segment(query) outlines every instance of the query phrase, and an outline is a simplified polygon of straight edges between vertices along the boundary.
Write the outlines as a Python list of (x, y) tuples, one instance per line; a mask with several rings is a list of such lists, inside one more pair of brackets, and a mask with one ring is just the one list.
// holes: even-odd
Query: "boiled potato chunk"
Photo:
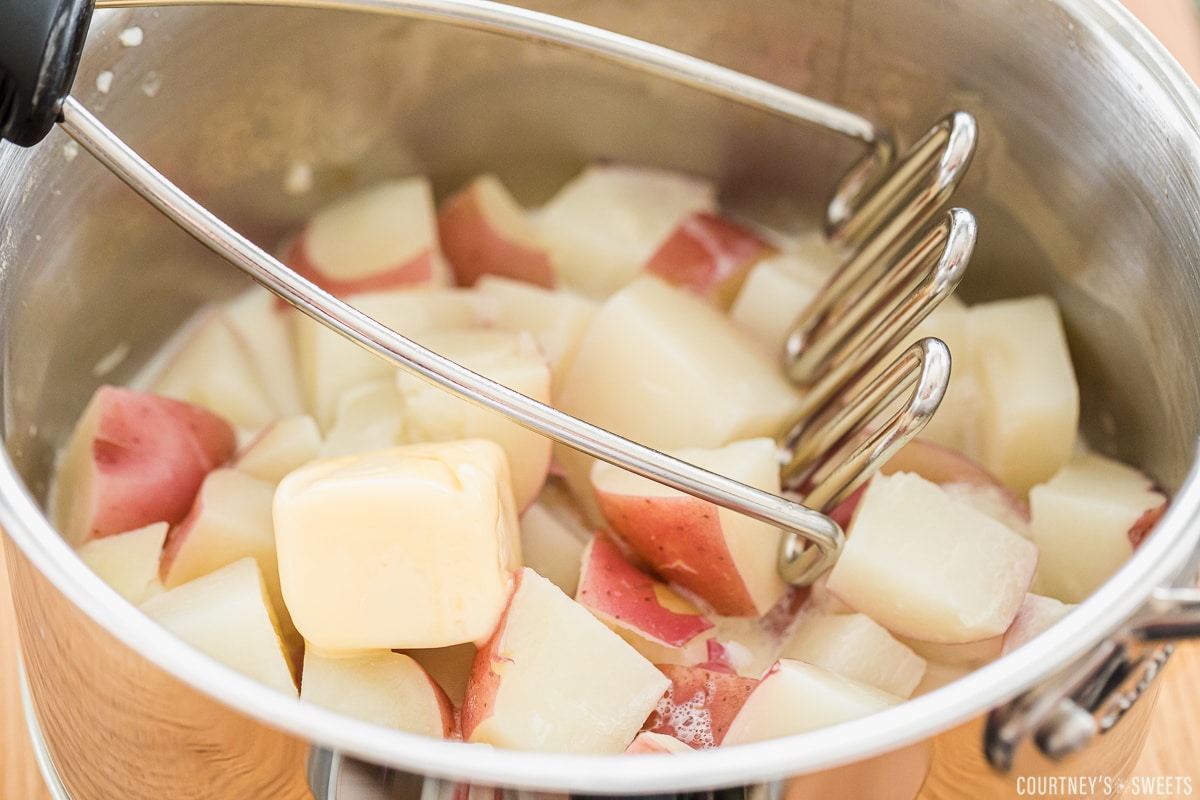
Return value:
[(360, 190), (322, 208), (311, 218), (285, 257), (286, 263), (296, 271), (329, 292), (338, 296), (403, 287), (442, 286), (447, 283), (448, 273), (438, 247), (435, 210), (429, 181), (422, 176), (399, 180), (387, 181)]
[(102, 579), (130, 603), (138, 604), (163, 588), (159, 578), (159, 566), (160, 556), (168, 531), (167, 523), (159, 522), (131, 531), (91, 541), (81, 546), (75, 553)]
[[(783, 597), (788, 587), (779, 574), (778, 563), (781, 534), (778, 528), (678, 491), (606, 463), (596, 463), (592, 473), (592, 486), (602, 513), (610, 528), (662, 577), (687, 589), (707, 602), (717, 613), (729, 616), (762, 616)], [(774, 439), (759, 438), (739, 441), (717, 449), (684, 448), (673, 452), (680, 459), (775, 495), (780, 491), (779, 463)]]
[(552, 288), (555, 282), (554, 271), (548, 249), (541, 241), (520, 205), (495, 175), (485, 173), (442, 203), (437, 220), (441, 244), (459, 285), (472, 286), (484, 275), (498, 275), (518, 279), (529, 285)]
[(252, 361), (249, 347), (223, 309), (210, 309), (199, 321), (197, 329), (191, 334), (156, 377), (150, 388), (158, 394), (202, 406), (244, 430), (257, 430), (272, 421), (278, 413), (256, 364)]
[(519, 533), (507, 464), (501, 448), (487, 440), (466, 440), (404, 447), (314, 462), (290, 474), (280, 483), (274, 498), (274, 523), (283, 598), (298, 630), (313, 646), (331, 651), (438, 647), (488, 639), (506, 604), (512, 572), (520, 566)]
[(982, 463), (1004, 483), (1022, 494), (1053, 475), (1069, 460), (1075, 446), (1079, 416), (1079, 392), (1057, 305), (1048, 296), (1033, 297), (974, 305), (966, 319), (971, 372), (978, 384), (978, 412), (975, 435)]
[(74, 547), (92, 539), (117, 534), (162, 521), (174, 524), (186, 515), (205, 476), (233, 455), (236, 434), (225, 420), (201, 407), (162, 396), (106, 385), (96, 391), (75, 428), (59, 465), (54, 504), (56, 525)]
[(682, 647), (714, 626), (696, 607), (666, 585), (636, 567), (603, 532), (598, 532), (585, 548), (576, 600), (614, 630), (630, 631), (649, 640), (671, 647)]
[(848, 721), (880, 711), (902, 702), (902, 698), (823, 668), (791, 659), (780, 659), (763, 677), (731, 723), (723, 741), (724, 745), (746, 744), (800, 733)]
[(466, 741), (541, 752), (584, 753), (618, 753), (628, 746), (671, 682), (595, 617), (547, 580), (526, 568), (518, 574), (513, 595), (494, 636), (478, 652), (462, 710), (462, 734)]
[(454, 731), (454, 709), (447, 696), (418, 663), (409, 656), (387, 650), (356, 654), (329, 654), (310, 647), (305, 652), (301, 688), (301, 699), (377, 725), (438, 738), (448, 738)]
[(222, 663), (270, 687), (295, 696), (296, 689), (274, 614), (258, 564), (253, 558), (244, 558), (202, 577), (150, 598), (141, 607), (146, 614), (181, 639)]
[(1051, 479), (1030, 491), (1031, 537), (1041, 553), (1035, 585), (1038, 591), (1065, 603), (1080, 603), (1118, 570), (1134, 552), (1130, 533), (1143, 514), (1164, 504), (1167, 500), (1140, 471), (1105, 457), (1090, 453), (1077, 455)]
[[(611, 297), (596, 312), (563, 385), (557, 404), (563, 410), (614, 432), (659, 449), (716, 448), (739, 439), (778, 435), (797, 407), (798, 395), (781, 375), (777, 362), (709, 304), (652, 276), (642, 276)], [(594, 460), (562, 446), (555, 450), (575, 494), (586, 504), (590, 500), (589, 472)]]
[(475, 285), (487, 323), (493, 327), (514, 332), (525, 331), (533, 335), (551, 367), (555, 394), (560, 388), (597, 305), (595, 301), (565, 289), (553, 291), (496, 275), (485, 275)]
[(1029, 587), (1038, 558), (1036, 546), (967, 503), (954, 499), (941, 487), (913, 473), (875, 476), (869, 485), (851, 527), (843, 552), (829, 576), (827, 589), (852, 608), (866, 614), (896, 634), (939, 643), (969, 643), (1003, 634), (1014, 618)]
[(233, 466), (238, 471), (268, 482), (277, 483), (288, 473), (317, 457), (322, 443), (321, 433), (312, 417), (303, 415), (278, 420), (267, 426), (235, 459)]
[(825, 668), (904, 698), (910, 697), (924, 674), (927, 663), (911, 649), (895, 639), (887, 630), (864, 614), (819, 614), (805, 618), (783, 651), (783, 657), (803, 661)]
[(541, 239), (549, 248), (558, 280), (588, 296), (602, 298), (624, 286), (641, 268), (684, 218), (691, 212), (716, 210), (715, 187), (709, 182), (670, 172), (643, 167), (611, 164), (589, 166), (565, 185), (534, 217), (534, 225)]

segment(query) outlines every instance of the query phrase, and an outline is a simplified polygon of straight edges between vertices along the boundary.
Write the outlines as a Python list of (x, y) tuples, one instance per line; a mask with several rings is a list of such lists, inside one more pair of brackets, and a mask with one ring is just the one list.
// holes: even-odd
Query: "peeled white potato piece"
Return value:
[(1130, 533), (1144, 514), (1163, 505), (1167, 500), (1140, 471), (1098, 454), (1078, 454), (1046, 483), (1036, 486), (1030, 491), (1031, 535), (1041, 554), (1034, 585), (1037, 591), (1066, 603), (1080, 603), (1118, 570), (1133, 553), (1134, 543)]
[(903, 698), (909, 698), (925, 673), (925, 660), (895, 638), (884, 628), (864, 614), (840, 614), (836, 615), (813, 615), (804, 619), (782, 653), (782, 657), (802, 661), (831, 670)]
[(494, 636), (479, 650), (462, 710), (462, 731), (465, 741), (540, 752), (587, 753), (618, 753), (627, 748), (671, 681), (603, 624), (548, 581), (527, 568), (519, 571), (513, 595)]
[(386, 727), (437, 738), (448, 738), (454, 731), (454, 710), (445, 693), (415, 660), (408, 656), (387, 650), (355, 654), (323, 653), (309, 646), (305, 652), (300, 695), (301, 699), (360, 720)]
[(259, 565), (281, 633), (290, 655), (298, 656), (303, 643), (293, 625), (281, 592), (271, 508), (276, 484), (233, 469), (217, 469), (207, 476), (187, 517), (171, 529), (162, 552), (160, 574), (166, 589), (172, 589), (246, 557), (254, 558)]
[(732, 722), (723, 740), (723, 746), (744, 744), (796, 734), (848, 721), (880, 711), (902, 702), (901, 698), (821, 667), (790, 659), (780, 659), (763, 677)]
[(866, 614), (897, 635), (941, 643), (973, 642), (1002, 634), (1014, 618), (1029, 587), (1038, 558), (1036, 546), (975, 508), (948, 495), (941, 487), (914, 474), (904, 472), (874, 477), (860, 503), (843, 552), (829, 575), (827, 589), (852, 608)]
[(167, 362), (149, 387), (154, 393), (202, 406), (243, 430), (259, 430), (279, 415), (269, 395), (262, 375), (251, 358), (248, 346), (222, 309), (214, 308), (205, 312), (181, 347)]
[(540, 499), (524, 511), (520, 521), (523, 560), (526, 565), (555, 584), (566, 594), (574, 597), (579, 583), (581, 559), (590, 531), (580, 522), (554, 513)]
[(294, 417), (278, 420), (270, 424), (238, 454), (232, 465), (234, 469), (264, 481), (276, 483), (291, 471), (316, 458), (321, 448), (321, 432), (312, 417), (301, 414)]
[(975, 418), (974, 438), (982, 464), (1007, 485), (1022, 494), (1053, 475), (1068, 461), (1075, 447), (1079, 415), (1079, 392), (1057, 304), (1045, 295), (973, 305), (965, 319), (970, 361), (969, 369), (978, 382), (978, 413)]
[(369, 452), (400, 444), (404, 441), (404, 402), (394, 378), (385, 378), (361, 384), (344, 392), (339, 399), (333, 423), (324, 438), (320, 451), (320, 458), (333, 458)]
[(596, 164), (589, 166), (561, 188), (557, 194), (532, 217), (537, 234), (550, 251), (557, 280), (587, 295), (601, 299), (627, 284), (687, 215), (697, 211), (715, 211), (716, 193), (713, 183), (672, 172), (637, 166)]
[[(339, 399), (343, 393), (363, 383), (390, 377), (396, 369), (391, 363), (365, 350), (298, 312), (292, 314), (292, 332), (302, 394), (307, 408), (324, 431), (332, 424)], [(345, 297), (348, 304), (403, 336), (410, 337), (427, 330), (473, 327), (479, 320), (476, 296), (472, 290), (456, 289), (411, 290), (376, 291)]]
[(275, 537), (283, 596), (297, 628), (307, 641), (323, 650), (392, 649), (439, 647), (486, 639), (492, 633), (507, 601), (512, 572), (520, 566), (519, 531), (506, 460), (498, 445), (482, 439), (409, 446), (314, 462), (290, 474), (280, 483), (274, 498)]
[(280, 417), (293, 417), (303, 413), (304, 407), (299, 385), (289, 318), (292, 312), (275, 295), (260, 287), (255, 287), (222, 306), (226, 318), (246, 348), (249, 359), (260, 378), (266, 393)]
[(90, 541), (77, 549), (76, 554), (102, 579), (130, 603), (139, 604), (152, 594), (163, 589), (159, 577), (159, 566), (160, 556), (169, 526), (163, 521), (134, 530)]
[(799, 315), (816, 297), (822, 285), (823, 278), (792, 267), (793, 256), (779, 255), (761, 261), (751, 268), (741, 289), (729, 311), (730, 318), (754, 337), (771, 357), (778, 358), (783, 352), (787, 336)]
[(251, 558), (244, 558), (207, 575), (150, 598), (140, 607), (146, 614), (176, 636), (222, 663), (272, 688), (296, 696), (296, 688), (285, 653), (278, 626), (257, 562)]

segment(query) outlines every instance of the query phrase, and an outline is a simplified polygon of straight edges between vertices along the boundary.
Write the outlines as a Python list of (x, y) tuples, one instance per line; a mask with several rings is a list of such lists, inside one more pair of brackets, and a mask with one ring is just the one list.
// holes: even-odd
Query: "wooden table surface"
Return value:
[[(1161, 693), (1146, 747), (1134, 774), (1143, 777), (1190, 778), (1191, 791), (1200, 796), (1200, 646), (1200, 642), (1182, 646), (1169, 663), (1161, 679)], [(49, 800), (32, 756), (18, 694), (14, 621), (3, 551), (0, 547), (0, 800)], [(1195, 78), (1200, 78), (1200, 37), (1190, 0), (1125, 0), (1127, 6), (1137, 14), (1176, 55)]]

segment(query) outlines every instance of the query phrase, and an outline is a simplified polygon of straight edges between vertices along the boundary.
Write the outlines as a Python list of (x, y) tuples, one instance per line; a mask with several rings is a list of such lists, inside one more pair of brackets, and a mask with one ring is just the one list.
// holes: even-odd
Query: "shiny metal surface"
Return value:
[[(1176, 64), (1114, 3), (1102, 0), (958, 4), (927, 0), (658, 0), (639, 4), (546, 0), (528, 5), (631, 33), (850, 108), (895, 131), (900, 145), (923, 134), (928, 120), (961, 106), (977, 117), (984, 136), (956, 201), (973, 210), (983, 232), (961, 291), (971, 300), (1046, 290), (1060, 300), (1081, 378), (1086, 435), (1095, 447), (1140, 465), (1172, 492), (1175, 504), (1125, 568), (1047, 636), (943, 689), (877, 716), (813, 734), (681, 759), (546, 756), (474, 750), (373, 728), (267, 692), (164, 635), (92, 576), (46, 522), (39, 508), (53, 455), (97, 382), (126, 380), (200, 302), (228, 296), (245, 284), (87, 158), (70, 158), (67, 137), (57, 134), (31, 153), (0, 147), (0, 330), (6, 458), (0, 470), (0, 517), (21, 559), (17, 603), (30, 686), (46, 738), (76, 799), (187, 796), (167, 789), (274, 773), (301, 776), (310, 741), (412, 772), (481, 784), (559, 791), (656, 792), (731, 786), (828, 772), (932, 739), (926, 794), (944, 798), (1012, 796), (1018, 774), (1129, 773), (1150, 711), (1143, 700), (1090, 749), (1059, 766), (1023, 746), (1008, 778), (991, 773), (982, 754), (983, 714), (1082, 658), (1141, 609), (1158, 587), (1191, 582), (1200, 523), (1200, 491), (1194, 469), (1200, 419), (1200, 272), (1193, 243), (1200, 240), (1200, 97)], [(728, 208), (782, 228), (819, 227), (823, 205), (861, 147), (602, 63), (506, 39), (399, 20), (362, 20), (314, 11), (175, 9), (100, 13), (76, 89), (78, 97), (181, 185), (260, 244), (273, 244), (315, 206), (376, 176), (426, 172), (443, 195), (480, 170), (495, 168), (525, 203), (538, 203), (585, 161), (601, 157), (653, 163), (716, 178)], [(221, 771), (228, 759), (278, 735), (298, 743), (244, 771)], [(314, 192), (299, 197), (282, 192), (283, 176), (296, 162), (313, 166)], [(128, 356), (112, 373), (93, 375), (93, 367), (117, 347)], [(144, 45), (124, 49), (116, 34), (134, 24), (144, 29)], [(115, 75), (110, 94), (92, 88), (104, 70)], [(195, 725), (224, 708), (222, 725)]]

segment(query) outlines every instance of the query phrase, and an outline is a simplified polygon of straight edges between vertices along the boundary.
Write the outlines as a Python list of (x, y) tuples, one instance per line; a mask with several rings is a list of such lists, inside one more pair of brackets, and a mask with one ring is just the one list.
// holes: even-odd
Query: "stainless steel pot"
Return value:
[[(906, 0), (661, 0), (633, 3), (540, 0), (532, 5), (674, 47), (866, 113), (910, 140), (948, 109), (965, 107), (981, 121), (982, 145), (958, 201), (979, 217), (981, 238), (964, 291), (970, 300), (1044, 290), (1060, 299), (1082, 381), (1086, 435), (1095, 446), (1141, 466), (1172, 491), (1174, 503), (1157, 530), (1122, 571), (1047, 636), (944, 689), (876, 716), (812, 734), (681, 758), (545, 756), (444, 743), (374, 728), (269, 692), (165, 635), (85, 570), (40, 512), (54, 454), (97, 383), (125, 381), (199, 304), (241, 289), (241, 278), (161, 218), (57, 133), (31, 152), (0, 146), (0, 340), (3, 350), (2, 408), (7, 458), (0, 467), (0, 508), (33, 709), (46, 749), (70, 798), (324, 797), (352, 776), (330, 749), (428, 778), (543, 791), (636, 794), (751, 786), (772, 795), (912, 797), (923, 784), (926, 797), (1006, 797), (1033, 775), (1126, 777), (1135, 761), (1150, 710), (1156, 652), (1144, 642), (1195, 632), (1194, 595), (1168, 587), (1194, 583), (1200, 534), (1200, 478), (1195, 473), (1200, 416), (1200, 94), (1159, 45), (1122, 9), (1108, 0), (993, 0), (987, 3)], [(857, 152), (853, 145), (605, 64), (523, 43), (429, 23), (313, 11), (199, 8), (106, 12), (96, 18), (74, 92), (158, 166), (256, 240), (271, 245), (310, 210), (347, 188), (382, 175), (426, 172), (443, 192), (483, 169), (496, 170), (527, 202), (536, 202), (590, 158), (651, 162), (715, 177), (729, 205), (780, 227), (811, 221)], [(314, 169), (315, 190), (298, 196), (285, 192), (285, 176), (298, 165)]]

